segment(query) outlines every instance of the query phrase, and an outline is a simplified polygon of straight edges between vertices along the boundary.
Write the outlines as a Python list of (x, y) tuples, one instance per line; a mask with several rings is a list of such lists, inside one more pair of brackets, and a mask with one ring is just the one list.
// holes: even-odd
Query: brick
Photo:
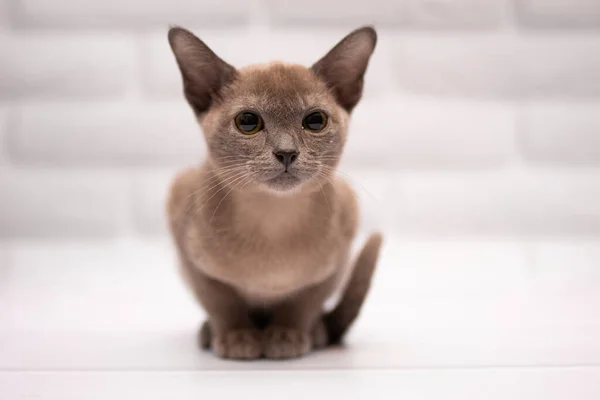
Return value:
[(43, 103), (30, 104), (19, 108), (10, 142), (11, 155), (15, 162), (20, 164), (93, 166), (182, 165), (199, 160), (204, 150), (204, 138), (190, 108), (183, 101), (177, 102), (161, 102), (141, 104), (117, 103), (86, 103), (79, 105), (68, 103), (53, 104)]
[(569, 241), (563, 240), (537, 243), (533, 246), (530, 258), (534, 268), (533, 275), (536, 289), (547, 293), (562, 294), (577, 296), (597, 294), (600, 283), (600, 241), (596, 239)]
[(49, 172), (36, 170), (16, 171), (4, 170), (0, 174), (0, 237), (10, 239), (22, 237), (56, 238), (77, 237), (105, 237), (115, 234), (119, 226), (118, 219), (123, 200), (124, 187), (116, 177), (100, 173)]
[(506, 17), (506, 0), (407, 0), (395, 1), (377, 0), (366, 2), (327, 1), (309, 0), (301, 2), (290, 0), (285, 1), (275, 0), (268, 0), (267, 5), (272, 14), (272, 19), (276, 24), (286, 26), (290, 24), (313, 24), (353, 26), (361, 24), (367, 24), (420, 27), (474, 27), (495, 26)]
[(466, 174), (436, 173), (405, 175), (398, 184), (399, 189), (395, 196), (399, 210), (395, 228), (401, 232), (428, 236), (483, 235), (533, 235), (547, 237), (565, 235), (600, 234), (600, 176), (597, 172), (539, 171), (510, 171), (481, 172)]
[(592, 35), (538, 35), (518, 36), (494, 33), (475, 36), (460, 34), (443, 34), (400, 35), (395, 44), (395, 71), (402, 90), (410, 92), (453, 97), (502, 98), (579, 97), (600, 96), (600, 47), (600, 38)]
[[(275, 60), (310, 66), (323, 56), (350, 31), (345, 29), (309, 31), (287, 29), (269, 34), (251, 30), (223, 31), (200, 29), (190, 29), (223, 59), (238, 68), (251, 64), (260, 64)], [(182, 97), (182, 87), (180, 74), (169, 46), (165, 34), (151, 36), (142, 42), (142, 62), (145, 93), (153, 97)], [(393, 90), (391, 63), (389, 47), (387, 41), (381, 41), (371, 59), (365, 80), (365, 97), (373, 97)], [(261, 51), (243, 51), (243, 43), (253, 42)]]
[(267, 0), (267, 8), (270, 12), (271, 18), (274, 23), (285, 26), (296, 24), (331, 24), (349, 26), (368, 24), (378, 24), (394, 25), (406, 23), (406, 2), (400, 1), (373, 0), (368, 2), (355, 1), (351, 2), (345, 2), (341, 0), (331, 1), (306, 0), (302, 2), (290, 0)]
[(519, 41), (518, 52), (516, 56), (520, 58), (518, 74), (519, 83), (524, 85), (522, 94), (527, 97), (549, 97), (560, 98), (564, 97), (579, 98), (600, 96), (600, 50), (600, 36), (583, 34), (579, 35), (566, 35), (562, 36), (540, 35)]
[(0, 29), (4, 28), (9, 26), (9, 0), (0, 0)]
[(7, 144), (7, 140), (8, 118), (8, 111), (4, 108), (0, 106), (0, 167), (8, 162), (7, 149), (6, 150)]
[(34, 34), (16, 36), (0, 35), (0, 52), (2, 59), (0, 66), (0, 98), (46, 98), (67, 97), (73, 98), (112, 97), (124, 94), (132, 77), (135, 52), (133, 42), (129, 37), (118, 35), (64, 35)]
[(510, 0), (404, 0), (407, 4), (408, 23), (411, 27), (426, 28), (489, 28), (496, 27), (506, 22), (509, 15), (509, 9)]
[(170, 24), (194, 24), (220, 26), (224, 23), (233, 24), (248, 23), (250, 19), (251, 12), (255, 4), (255, 0), (231, 0), (226, 2), (193, 0), (155, 0), (151, 1), (137, 0), (95, 0), (83, 2), (76, 0), (67, 0), (52, 4), (44, 0), (24, 0), (19, 2), (16, 11), (17, 20), (20, 25), (40, 27), (118, 28), (161, 27), (167, 28)]
[(512, 107), (498, 103), (466, 102), (422, 99), (410, 98), (364, 100), (352, 114), (349, 137), (344, 158), (346, 163), (358, 166), (389, 168), (487, 167), (501, 165), (514, 156), (515, 116)]
[(510, 39), (503, 36), (484, 34), (476, 36), (471, 35), (465, 36), (445, 33), (443, 36), (435, 35), (402, 36), (398, 38), (394, 50), (394, 59), (395, 71), (402, 90), (417, 93), (462, 97), (477, 96), (481, 97), (506, 96), (515, 92), (513, 72), (515, 68)]
[(520, 114), (519, 121), (522, 149), (526, 158), (533, 161), (547, 163), (555, 163), (559, 165), (600, 164), (600, 103), (591, 103), (555, 102), (535, 103), (526, 105)]
[(528, 27), (555, 28), (559, 27), (568, 28), (583, 28), (596, 27), (600, 26), (600, 2), (596, 0), (518, 0), (517, 5), (518, 19), (521, 24)]

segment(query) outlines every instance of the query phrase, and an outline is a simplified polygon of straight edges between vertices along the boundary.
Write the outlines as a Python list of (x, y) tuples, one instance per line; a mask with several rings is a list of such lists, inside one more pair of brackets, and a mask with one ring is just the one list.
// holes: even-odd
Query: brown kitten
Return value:
[[(212, 349), (220, 357), (242, 359), (296, 357), (339, 340), (358, 314), (369, 287), (382, 239), (380, 234), (372, 234), (353, 265), (349, 260), (349, 253), (357, 223), (357, 206), (354, 191), (334, 174), (346, 140), (350, 113), (361, 97), (364, 75), (376, 42), (376, 33), (370, 26), (352, 32), (311, 68), (279, 63), (246, 67), (238, 70), (222, 60), (193, 34), (176, 26), (169, 31), (169, 41), (182, 74), (185, 95), (203, 129), (209, 156), (202, 166), (181, 172), (174, 180), (168, 202), (170, 226), (180, 258), (182, 273), (209, 317), (200, 334), (201, 346)], [(341, 300), (332, 312), (324, 314), (324, 303), (346, 281)]]

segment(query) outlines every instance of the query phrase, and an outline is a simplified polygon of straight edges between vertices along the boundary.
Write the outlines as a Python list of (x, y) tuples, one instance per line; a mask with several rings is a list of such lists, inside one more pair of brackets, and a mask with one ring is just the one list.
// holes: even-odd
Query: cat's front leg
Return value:
[(254, 326), (249, 316), (249, 308), (232, 287), (208, 277), (190, 265), (187, 271), (188, 280), (193, 289), (196, 296), (208, 315), (208, 320), (200, 331), (200, 345), (205, 348), (211, 348), (218, 357), (233, 359), (256, 359), (262, 357), (262, 334)]
[(324, 303), (331, 293), (332, 285), (330, 280), (301, 291), (295, 296), (274, 307), (272, 320), (263, 333), (264, 353), (265, 357), (273, 359), (282, 359), (299, 357), (309, 352), (314, 348), (324, 347), (327, 340), (324, 336), (325, 332), (321, 320)]
[[(318, 318), (311, 332), (312, 343), (313, 345), (313, 349), (318, 349), (326, 347), (328, 343), (328, 336), (324, 322), (322, 318)], [(198, 332), (198, 344), (201, 349), (205, 350), (209, 350), (211, 347), (212, 338), (212, 334), (210, 326), (208, 320), (205, 320), (202, 324), (200, 329)]]

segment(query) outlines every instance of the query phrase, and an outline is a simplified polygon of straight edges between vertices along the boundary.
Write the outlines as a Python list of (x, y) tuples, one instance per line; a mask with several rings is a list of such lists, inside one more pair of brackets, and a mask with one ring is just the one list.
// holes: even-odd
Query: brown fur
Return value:
[[(354, 191), (334, 174), (346, 140), (350, 112), (360, 98), (363, 76), (376, 41), (375, 32), (369, 27), (353, 32), (311, 68), (279, 63), (235, 69), (220, 59), (200, 40), (182, 28), (171, 28), (169, 40), (182, 73), (185, 94), (202, 127), (210, 156), (202, 166), (181, 172), (174, 180), (168, 203), (170, 226), (180, 258), (182, 274), (209, 316), (200, 333), (200, 345), (222, 357), (240, 359), (296, 357), (340, 339), (357, 315), (367, 292), (381, 243), (381, 235), (371, 237), (353, 266), (349, 261), (349, 250), (356, 231), (358, 211)], [(233, 122), (236, 115), (246, 109), (262, 115), (265, 129), (253, 135), (242, 134)], [(330, 118), (324, 131), (316, 133), (302, 129), (302, 117), (314, 110), (323, 110)], [(349, 278), (341, 301), (331, 313), (323, 315), (324, 302)], [(299, 155), (287, 171), (273, 154), (278, 151), (294, 151)]]

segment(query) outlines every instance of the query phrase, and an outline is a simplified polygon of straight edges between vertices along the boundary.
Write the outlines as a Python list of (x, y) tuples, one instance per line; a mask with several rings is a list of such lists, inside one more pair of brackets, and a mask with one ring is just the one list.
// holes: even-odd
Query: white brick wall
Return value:
[(600, 180), (597, 172), (587, 172), (557, 170), (539, 171), (482, 171), (465, 174), (443, 173), (421, 173), (399, 178), (397, 196), (399, 206), (397, 225), (401, 230), (422, 235), (439, 234), (447, 236), (465, 235), (510, 235), (515, 233), (526, 236), (533, 235), (550, 236), (600, 234)]
[(404, 0), (407, 5), (406, 10), (409, 16), (407, 19), (409, 27), (422, 28), (457, 28), (461, 29), (468, 28), (492, 28), (500, 26), (507, 22), (509, 15), (509, 10), (510, 0)]
[(427, 28), (470, 28), (493, 27), (497, 26), (506, 20), (508, 0), (400, 0), (392, 1), (386, 0), (352, 1), (344, 2), (334, 1), (305, 0), (300, 2), (293, 0), (267, 0), (267, 5), (272, 9), (272, 20), (275, 24), (283, 26), (301, 24), (313, 25), (328, 24), (347, 26), (358, 24), (372, 24), (396, 27)]
[(18, 25), (22, 25), (30, 27), (63, 27), (132, 29), (156, 27), (160, 29), (170, 24), (193, 24), (218, 26), (222, 23), (237, 24), (249, 22), (249, 14), (256, 0), (199, 1), (193, 0), (66, 0), (57, 1), (37, 0), (20, 0), (15, 7), (15, 19)]
[(524, 105), (520, 111), (519, 122), (522, 133), (523, 155), (529, 160), (565, 166), (583, 164), (600, 165), (600, 103), (576, 103), (562, 101), (564, 102), (535, 103)]
[(548, 27), (550, 28), (559, 26), (566, 27), (596, 27), (600, 26), (600, 2), (596, 0), (519, 0), (518, 5), (520, 20), (524, 25), (534, 27)]
[[(167, 24), (180, 24), (191, 28), (228, 61), (238, 66), (277, 58), (310, 65), (351, 29), (366, 23), (376, 23), (381, 36), (366, 78), (365, 100), (356, 109), (343, 169), (353, 183), (363, 206), (362, 227), (367, 230), (379, 228), (407, 236), (521, 235), (542, 236), (600, 236), (600, 29), (600, 0), (414, 0), (326, 1), (240, 0), (229, 1), (187, 0), (0, 1), (0, 238), (113, 237), (127, 234), (148, 235), (165, 234), (164, 199), (171, 176), (177, 168), (197, 162), (205, 151), (201, 133), (182, 97), (180, 78), (166, 39)], [(547, 264), (554, 254), (545, 249), (535, 256)]]
[(394, 58), (396, 75), (402, 89), (410, 92), (461, 97), (497, 98), (594, 97), (600, 96), (600, 34), (554, 32), (543, 34), (523, 34), (519, 35), (493, 32), (475, 35), (462, 33), (400, 35), (396, 41)]
[(135, 231), (144, 235), (150, 235), (165, 234), (167, 231), (166, 204), (167, 192), (173, 176), (176, 172), (175, 170), (167, 170), (163, 171), (151, 171), (137, 176), (133, 179), (132, 208), (134, 227)]
[(500, 166), (507, 163), (514, 153), (515, 119), (514, 106), (506, 103), (486, 103), (470, 101), (458, 101), (422, 99), (412, 97), (388, 98), (366, 99), (354, 112), (345, 160), (347, 164), (392, 168), (422, 167), (428, 168), (469, 167), (475, 168)]
[(0, 0), (0, 29), (5, 27), (7, 26), (9, 21), (8, 16), (8, 1), (10, 0)]
[(196, 162), (204, 152), (204, 143), (200, 129), (196, 124), (193, 114), (183, 101), (178, 102), (150, 102), (142, 104), (136, 104), (113, 102), (87, 102), (80, 104), (75, 102), (37, 103), (30, 103), (15, 110), (9, 138), (9, 147), (15, 163), (20, 164), (55, 166), (103, 166), (107, 167), (176, 165), (181, 166)]
[(309, 0), (301, 2), (290, 0), (267, 0), (267, 4), (271, 11), (271, 19), (274, 23), (285, 27), (289, 25), (314, 25), (319, 26), (332, 24), (346, 26), (366, 23), (392, 25), (402, 25), (406, 20), (406, 2), (398, 1), (374, 0), (367, 2), (352, 1), (344, 4), (336, 1), (329, 1)]
[(0, 106), (0, 168), (8, 162), (7, 148), (6, 150), (7, 139), (6, 134), (8, 126), (8, 113), (6, 109)]
[(0, 63), (0, 95), (9, 99), (38, 97), (53, 100), (64, 97), (85, 98), (109, 97), (116, 98), (125, 94), (132, 74), (135, 51), (133, 38), (118, 34), (105, 34), (39, 33), (26, 34), (8, 32), (0, 37), (0, 48), (2, 52), (2, 63)]

